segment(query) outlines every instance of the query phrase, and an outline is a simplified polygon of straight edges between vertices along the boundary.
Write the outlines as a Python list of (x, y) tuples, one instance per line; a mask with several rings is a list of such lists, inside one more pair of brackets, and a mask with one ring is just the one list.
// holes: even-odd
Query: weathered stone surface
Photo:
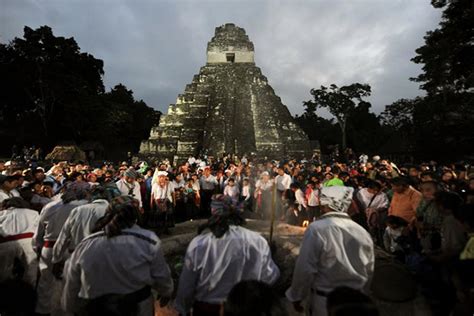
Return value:
[(307, 136), (296, 124), (287, 108), (268, 83), (267, 79), (255, 65), (253, 57), (254, 48), (244, 30), (232, 24), (227, 24), (216, 28), (215, 35), (208, 44), (208, 58), (207, 63), (186, 87), (184, 93), (179, 95), (175, 104), (170, 105), (167, 114), (162, 116), (158, 127), (153, 128), (149, 140), (142, 142), (139, 156), (156, 160), (167, 158), (171, 160), (180, 161), (187, 159), (189, 155), (206, 154), (216, 156), (223, 153), (248, 154), (252, 153), (272, 158), (311, 156), (311, 146)]

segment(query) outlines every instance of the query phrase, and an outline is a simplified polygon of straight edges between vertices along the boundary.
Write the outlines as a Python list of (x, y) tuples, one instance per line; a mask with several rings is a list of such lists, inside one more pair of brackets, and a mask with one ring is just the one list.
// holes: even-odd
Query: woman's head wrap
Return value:
[(85, 200), (90, 198), (90, 187), (89, 183), (81, 181), (76, 181), (74, 182), (70, 182), (66, 184), (64, 193), (61, 197), (64, 203), (68, 203), (75, 200)]
[(198, 231), (199, 234), (205, 230), (210, 229), (214, 235), (218, 238), (222, 237), (228, 230), (230, 225), (243, 225), (246, 221), (241, 217), (240, 213), (233, 208), (231, 198), (222, 194), (213, 195), (211, 203), (211, 211), (212, 215), (205, 224), (199, 226)]
[(157, 173), (157, 177), (163, 176), (167, 177), (165, 176), (168, 176), (168, 172), (164, 171), (158, 171)]
[(212, 196), (211, 205), (211, 214), (214, 215), (221, 215), (225, 212), (229, 211), (232, 201), (230, 197), (222, 194), (216, 194)]
[(113, 237), (121, 234), (122, 229), (129, 228), (133, 226), (137, 222), (139, 215), (139, 201), (129, 196), (123, 196), (123, 195), (113, 199), (110, 203), (107, 209), (105, 216), (101, 219), (99, 221), (97, 225), (96, 231), (104, 230), (107, 237)]
[(138, 174), (136, 170), (132, 167), (128, 168), (124, 173), (124, 176), (126, 176), (130, 178), (136, 179), (138, 176)]
[(320, 201), (321, 205), (326, 205), (332, 210), (338, 212), (347, 212), (352, 202), (352, 198), (354, 190), (352, 187), (340, 186), (332, 186), (330, 187), (323, 187), (321, 190), (321, 194)]
[(92, 200), (105, 199), (103, 200), (112, 201), (115, 197), (122, 196), (121, 192), (114, 183), (108, 183), (102, 185), (94, 186), (91, 190)]

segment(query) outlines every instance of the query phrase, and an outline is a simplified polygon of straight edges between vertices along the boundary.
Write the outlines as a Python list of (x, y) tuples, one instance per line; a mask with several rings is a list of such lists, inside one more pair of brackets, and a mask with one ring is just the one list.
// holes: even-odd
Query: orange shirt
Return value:
[(390, 215), (396, 216), (400, 217), (404, 219), (410, 224), (416, 217), (416, 210), (418, 206), (422, 199), (422, 194), (410, 186), (405, 192), (401, 193), (394, 193), (390, 206), (388, 213)]

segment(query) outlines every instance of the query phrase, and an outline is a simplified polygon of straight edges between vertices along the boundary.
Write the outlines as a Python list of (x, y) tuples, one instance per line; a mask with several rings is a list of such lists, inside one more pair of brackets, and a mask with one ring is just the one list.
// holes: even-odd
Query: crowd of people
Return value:
[[(375, 259), (374, 247), (381, 247), (397, 261), (407, 266), (416, 277), (422, 293), (435, 315), (448, 315), (453, 311), (459, 314), (472, 310), (474, 281), (469, 277), (474, 257), (474, 171), (469, 164), (439, 164), (432, 162), (415, 165), (399, 165), (376, 156), (370, 158), (364, 155), (341, 162), (333, 161), (324, 163), (316, 156), (308, 160), (291, 159), (278, 161), (244, 156), (225, 155), (219, 158), (193, 157), (175, 166), (166, 161), (153, 165), (145, 162), (113, 164), (107, 163), (14, 161), (0, 162), (0, 297), (14, 297), (18, 290), (28, 303), (21, 304), (13, 299), (0, 303), (0, 313), (8, 315), (35, 313), (41, 315), (49, 314), (58, 306), (53, 306), (53, 286), (59, 282), (62, 289), (61, 310), (82, 315), (151, 315), (157, 294), (162, 305), (172, 304), (181, 315), (287, 315), (285, 302), (291, 302), (295, 311), (318, 315), (378, 315), (377, 309), (369, 297)], [(291, 225), (307, 226), (293, 274), (292, 283), (283, 300), (271, 287), (280, 277), (279, 267), (273, 260), (271, 247), (262, 236), (244, 227), (247, 218), (285, 222)], [(178, 223), (197, 219), (206, 219), (187, 249), (179, 282), (175, 287), (159, 239), (173, 233), (173, 227)]]

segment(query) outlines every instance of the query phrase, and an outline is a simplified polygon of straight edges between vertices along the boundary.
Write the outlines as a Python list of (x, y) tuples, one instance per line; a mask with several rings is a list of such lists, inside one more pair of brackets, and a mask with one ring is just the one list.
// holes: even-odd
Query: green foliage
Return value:
[(333, 83), (328, 87), (323, 86), (319, 89), (311, 89), (310, 92), (314, 99), (304, 102), (305, 112), (309, 115), (314, 114), (318, 108), (327, 108), (328, 110), (335, 118), (340, 127), (342, 136), (342, 149), (346, 149), (346, 132), (347, 122), (350, 116), (355, 112), (357, 108), (363, 106), (370, 107), (370, 103), (363, 100), (364, 97), (370, 96), (371, 90), (370, 86), (366, 84), (355, 83), (350, 85), (339, 87)]
[(380, 115), (380, 120), (383, 125), (390, 127), (397, 132), (401, 132), (413, 129), (413, 115), (415, 107), (415, 104), (420, 102), (421, 98), (418, 98), (413, 100), (407, 99), (400, 99), (391, 104), (386, 106), (384, 111)]
[(133, 92), (120, 85), (105, 94), (102, 78), (104, 74), (102, 61), (87, 53), (81, 52), (74, 38), (55, 37), (50, 27), (42, 26), (35, 30), (25, 26), (23, 38), (16, 38), (7, 44), (0, 44), (0, 136), (7, 141), (2, 142), (2, 152), (7, 153), (13, 144), (36, 144), (48, 149), (61, 142), (75, 142), (79, 144), (86, 141), (99, 141), (105, 146), (107, 152), (118, 144), (123, 145), (123, 152), (137, 150), (141, 140), (146, 138), (159, 113), (150, 108), (142, 101), (134, 101)]
[(370, 90), (359, 84), (349, 85), (350, 89), (333, 85), (316, 90), (311, 90), (314, 100), (305, 102), (305, 115), (296, 118), (298, 122), (311, 138), (322, 139), (321, 144), (328, 145), (325, 141), (333, 142), (335, 133), (332, 129), (331, 122), (315, 115), (317, 108), (327, 108), (336, 119), (341, 129), (343, 139), (346, 130), (348, 141), (348, 145), (358, 151), (370, 152), (374, 149), (383, 154), (402, 155), (413, 155), (420, 160), (425, 159), (456, 160), (474, 157), (474, 73), (474, 2), (470, 0), (432, 0), (432, 5), (436, 8), (443, 8), (442, 21), (437, 29), (426, 33), (424, 45), (416, 50), (416, 55), (411, 61), (423, 65), (421, 74), (411, 80), (421, 83), (420, 87), (427, 92), (426, 96), (413, 99), (400, 99), (385, 107), (384, 111), (377, 117), (368, 111), (370, 105), (363, 102), (363, 97), (370, 95)]
[(385, 141), (377, 115), (369, 111), (370, 107), (369, 103), (365, 102), (353, 109), (350, 114), (347, 125), (348, 137), (347, 135), (348, 147), (367, 153), (375, 153), (379, 154), (381, 146), (383, 145)]
[(414, 81), (422, 83), (421, 88), (427, 91), (429, 95), (435, 95), (448, 90), (458, 93), (465, 92), (474, 87), (474, 4), (472, 0), (440, 1), (433, 1), (433, 5), (438, 8), (444, 7), (442, 19), (438, 28), (432, 31), (428, 31), (425, 37), (425, 44), (416, 50), (417, 55), (411, 60), (418, 64), (423, 64), (423, 71), (417, 78), (410, 78)]
[(326, 119), (317, 115), (316, 113), (309, 114), (305, 113), (300, 116), (296, 116), (295, 119), (298, 124), (308, 136), (310, 140), (318, 140), (320, 144), (322, 152), (328, 152), (331, 146), (338, 143), (341, 138), (341, 133), (340, 129), (334, 121), (334, 119)]
[(412, 80), (422, 83), (420, 87), (427, 92), (427, 96), (420, 100), (414, 108), (414, 121), (416, 145), (419, 158), (431, 155), (441, 156), (446, 159), (457, 159), (474, 156), (474, 148), (472, 144), (474, 140), (474, 131), (472, 127), (474, 123), (474, 3), (470, 0), (433, 0), (432, 5), (437, 8), (444, 8), (442, 19), (438, 28), (428, 32), (425, 37), (425, 44), (416, 50), (417, 55), (411, 61), (423, 65), (423, 72)]

